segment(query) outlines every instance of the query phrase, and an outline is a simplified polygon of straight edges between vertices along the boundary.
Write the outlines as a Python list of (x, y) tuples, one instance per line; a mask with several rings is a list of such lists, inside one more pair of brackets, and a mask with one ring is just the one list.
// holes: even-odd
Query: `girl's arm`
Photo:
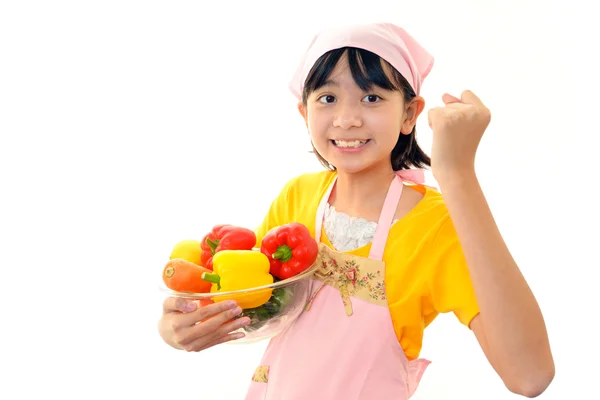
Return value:
[(471, 326), (486, 356), (509, 390), (527, 397), (536, 397), (546, 389), (554, 377), (554, 363), (542, 314), (536, 300), (507, 247), (494, 220), (474, 171), (453, 174), (438, 180), (466, 259), (480, 311), (480, 314), (473, 319)]

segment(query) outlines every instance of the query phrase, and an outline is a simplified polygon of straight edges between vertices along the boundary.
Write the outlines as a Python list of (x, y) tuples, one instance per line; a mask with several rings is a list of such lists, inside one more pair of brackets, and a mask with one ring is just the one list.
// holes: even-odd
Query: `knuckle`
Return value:
[(218, 315), (221, 316), (222, 314), (226, 314), (227, 309), (228, 309), (227, 305), (223, 302), (219, 302), (219, 303), (212, 304), (201, 308), (203, 312), (202, 316), (205, 317), (213, 317)]
[(163, 302), (163, 307), (165, 311), (169, 310), (173, 308), (175, 299), (172, 297), (167, 297)]
[(232, 331), (234, 327), (231, 326), (231, 324), (224, 324), (226, 325), (221, 325), (217, 331), (215, 333), (216, 338), (215, 339), (222, 336), (227, 334), (231, 331)]
[(173, 338), (173, 342), (180, 346), (181, 346), (184, 348), (188, 345), (185, 339), (185, 336), (184, 336), (179, 333), (174, 333), (172, 337)]
[(211, 342), (217, 340), (222, 336), (228, 332), (227, 326), (221, 323), (219, 323), (219, 325), (211, 327), (210, 331), (206, 333), (206, 337), (208, 342)]
[(185, 307), (185, 300), (182, 298), (176, 298), (174, 302), (174, 308), (178, 310), (179, 311), (183, 311)]
[(177, 298), (175, 302), (175, 308), (177, 311), (184, 312), (189, 311), (187, 308), (189, 301), (189, 300), (182, 298)]
[(206, 307), (202, 307), (196, 311), (197, 315), (197, 318), (200, 320), (204, 320), (212, 316), (213, 314), (210, 309), (206, 309)]
[(190, 344), (182, 345), (182, 349), (187, 352), (193, 352), (197, 351), (197, 345), (193, 343), (188, 343)]
[(221, 311), (224, 311), (233, 307), (235, 308), (238, 305), (229, 301), (222, 301), (220, 302), (214, 304), (217, 305), (218, 305), (218, 309)]
[(237, 331), (243, 328), (243, 321), (239, 320), (236, 320), (222, 326), (221, 331), (222, 334), (226, 334)]
[(230, 335), (227, 335), (217, 341), (215, 344), (222, 344), (230, 341), (234, 339), (235, 338)]
[(221, 323), (221, 325), (226, 327), (228, 326), (232, 326), (238, 323), (240, 318), (236, 317), (233, 317), (228, 315), (227, 317), (224, 317)]
[(226, 314), (231, 318), (233, 318), (239, 316), (242, 312), (242, 310), (238, 307), (235, 308), (230, 310), (228, 310)]
[(214, 313), (216, 309), (217, 310), (220, 310), (220, 308), (222, 305), (222, 303), (218, 302), (214, 302), (216, 303), (209, 304), (202, 307), (200, 308), (203, 310), (208, 313)]
[(171, 330), (175, 333), (180, 332), (181, 328), (182, 330), (182, 325), (180, 321), (173, 319), (172, 319), (170, 323)]
[(197, 330), (199, 338), (200, 337), (208, 337), (214, 334), (218, 329), (221, 325), (221, 323), (215, 318), (213, 318), (209, 320), (198, 325)]
[(223, 311), (227, 309), (227, 302), (223, 301), (219, 301), (212, 304), (210, 305), (211, 309), (215, 310), (215, 311), (219, 312)]

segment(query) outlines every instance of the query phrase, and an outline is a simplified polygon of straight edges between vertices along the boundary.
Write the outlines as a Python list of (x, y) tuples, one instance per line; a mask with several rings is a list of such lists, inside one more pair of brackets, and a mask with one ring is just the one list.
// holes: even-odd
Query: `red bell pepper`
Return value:
[(262, 241), (260, 250), (270, 259), (270, 274), (282, 280), (292, 277), (301, 273), (311, 266), (315, 261), (318, 254), (318, 245), (306, 226), (297, 222), (292, 222), (273, 229), (266, 234)]
[(201, 243), (201, 262), (204, 267), (213, 271), (212, 257), (218, 252), (224, 250), (252, 250), (256, 244), (257, 241), (255, 233), (249, 229), (228, 224), (223, 224), (214, 226), (211, 232), (205, 235)]

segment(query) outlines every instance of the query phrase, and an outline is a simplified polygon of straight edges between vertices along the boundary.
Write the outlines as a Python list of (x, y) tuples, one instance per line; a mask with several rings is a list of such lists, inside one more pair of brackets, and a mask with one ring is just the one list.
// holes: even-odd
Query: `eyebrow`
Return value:
[(338, 87), (340, 86), (338, 82), (334, 80), (328, 79), (320, 86), (331, 86)]
[[(329, 79), (328, 79), (324, 81), (322, 85), (321, 85), (317, 88), (314, 90), (320, 89), (324, 87), (329, 86), (339, 88), (340, 86), (339, 82), (335, 80)], [(368, 88), (364, 91), (371, 91), (375, 85), (371, 84), (370, 84)]]

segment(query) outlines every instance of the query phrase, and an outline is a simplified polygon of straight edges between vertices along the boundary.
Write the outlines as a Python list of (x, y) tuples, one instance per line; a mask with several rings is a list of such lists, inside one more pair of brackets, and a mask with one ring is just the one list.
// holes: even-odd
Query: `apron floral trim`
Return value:
[(266, 366), (262, 365), (264, 366), (258, 366), (255, 370), (252, 380), (253, 382), (264, 383), (268, 383), (269, 367), (270, 366)]
[(358, 257), (339, 253), (337, 255), (323, 245), (320, 253), (321, 265), (314, 275), (316, 279), (322, 282), (321, 286), (314, 292), (305, 309), (309, 310), (314, 299), (323, 287), (327, 285), (337, 288), (340, 292), (345, 309), (348, 316), (353, 314), (351, 302), (351, 297), (356, 297), (377, 305), (387, 306), (387, 300), (384, 279), (384, 275), (381, 269), (382, 263), (378, 261), (362, 258), (357, 262)]

